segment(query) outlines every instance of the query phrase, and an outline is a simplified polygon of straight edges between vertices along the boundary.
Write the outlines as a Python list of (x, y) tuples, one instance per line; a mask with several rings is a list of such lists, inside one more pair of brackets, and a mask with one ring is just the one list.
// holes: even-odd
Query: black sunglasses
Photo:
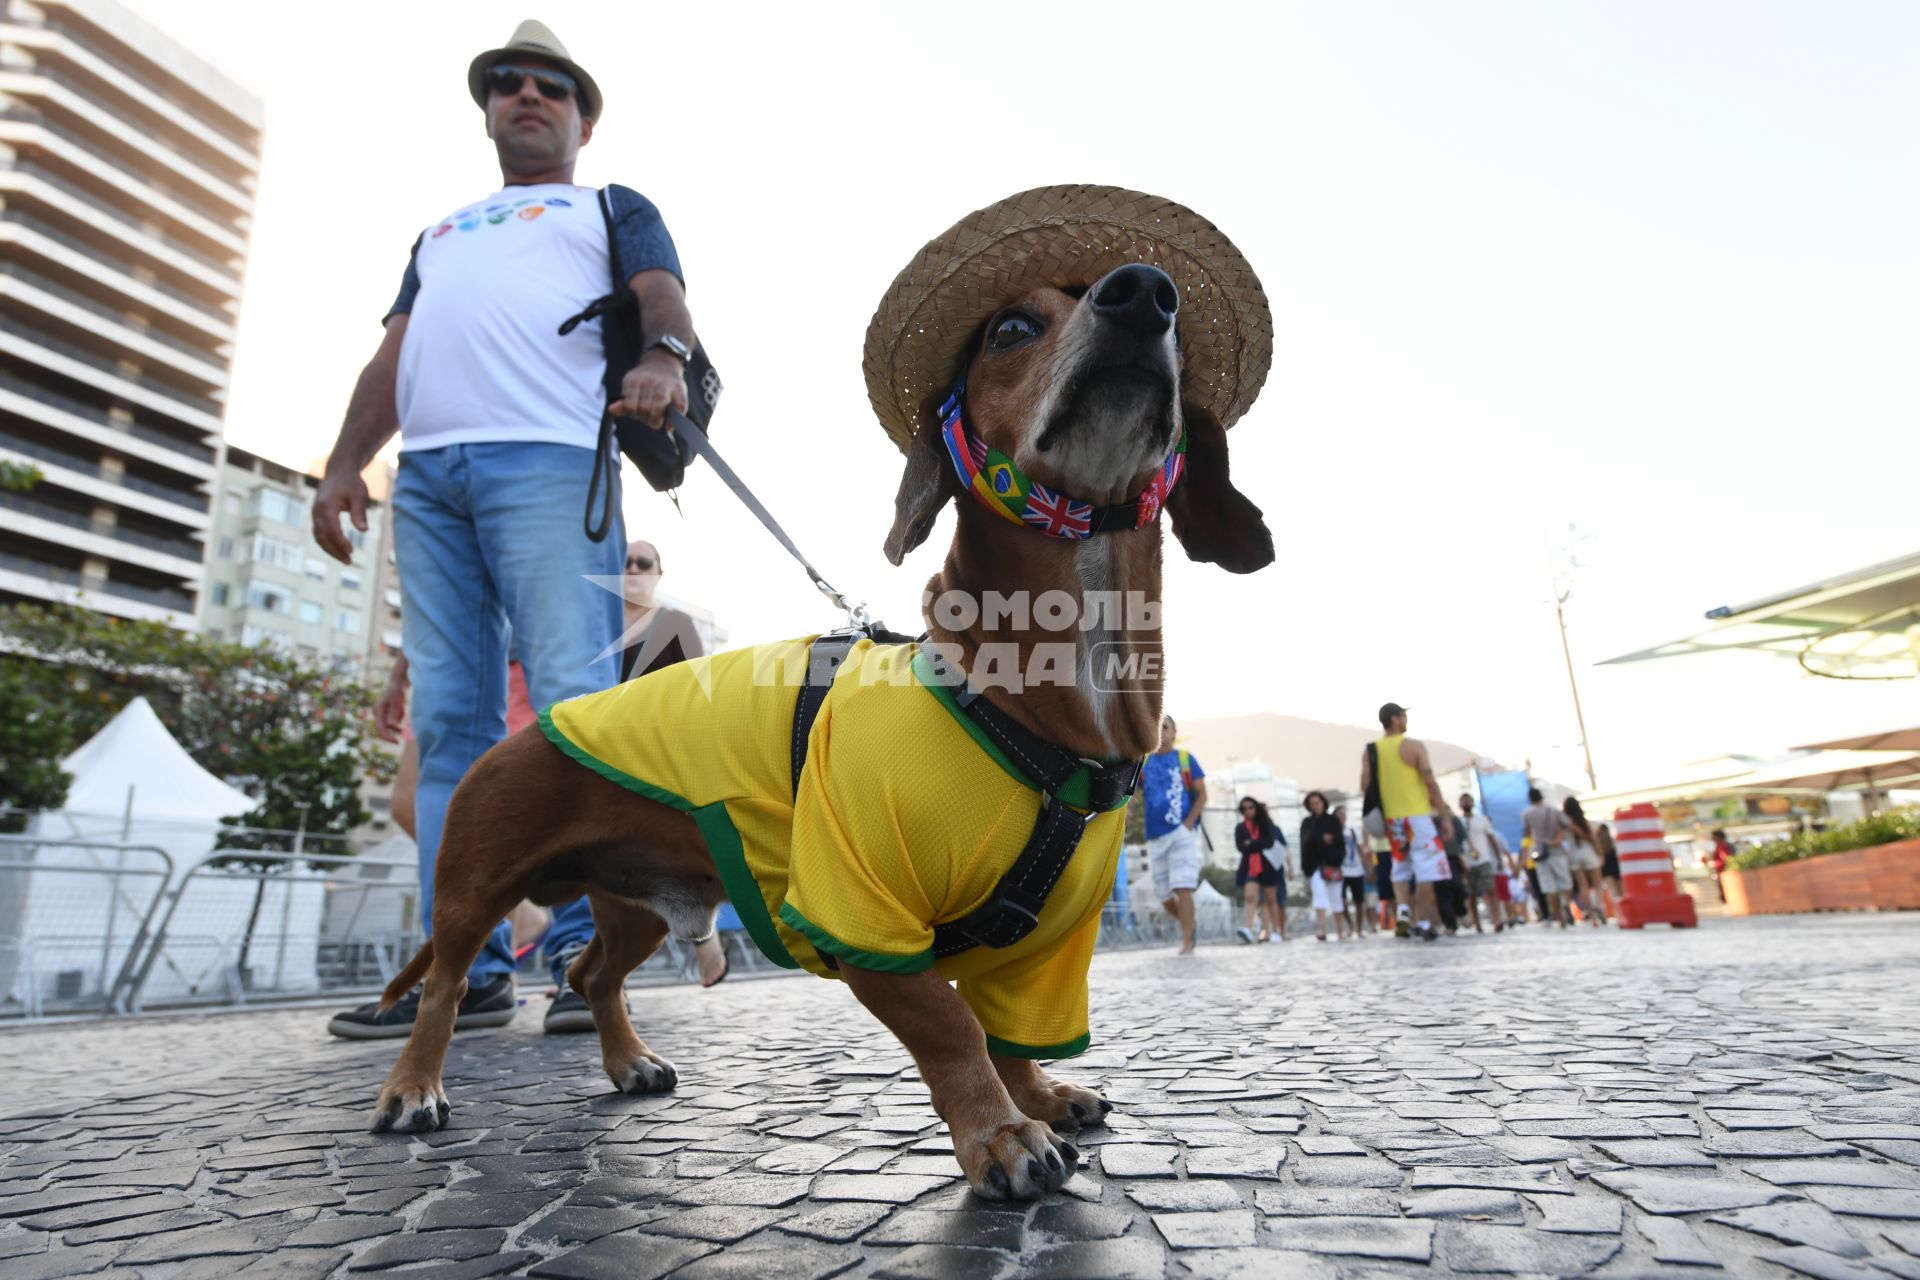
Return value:
[(559, 101), (576, 96), (578, 91), (577, 82), (564, 72), (552, 69), (524, 67), (510, 64), (497, 64), (486, 71), (485, 81), (490, 93), (501, 96), (514, 96), (519, 94), (525, 81), (530, 78), (541, 95), (550, 100)]
[(655, 561), (640, 556), (627, 559), (626, 566), (629, 571), (640, 572), (647, 572), (653, 570), (655, 566)]

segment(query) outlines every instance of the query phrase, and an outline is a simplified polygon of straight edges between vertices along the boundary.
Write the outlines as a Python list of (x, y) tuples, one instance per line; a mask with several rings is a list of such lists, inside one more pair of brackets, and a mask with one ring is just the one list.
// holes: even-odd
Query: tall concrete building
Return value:
[(375, 616), (377, 567), (387, 554), (387, 511), (384, 503), (369, 504), (367, 533), (343, 526), (355, 549), (355, 565), (342, 566), (323, 553), (313, 538), (310, 511), (319, 480), (304, 472), (229, 445), (220, 474), (206, 569), (206, 598), (201, 611), (202, 630), (214, 638), (249, 645), (270, 645), (313, 663), (328, 663), (358, 679), (368, 677), (369, 635)]
[(0, 0), (0, 461), (36, 468), (42, 477), (28, 492), (0, 491), (0, 599), (66, 600), (117, 615), (192, 626), (202, 590), (231, 353), (261, 145), (262, 102), (111, 0)]

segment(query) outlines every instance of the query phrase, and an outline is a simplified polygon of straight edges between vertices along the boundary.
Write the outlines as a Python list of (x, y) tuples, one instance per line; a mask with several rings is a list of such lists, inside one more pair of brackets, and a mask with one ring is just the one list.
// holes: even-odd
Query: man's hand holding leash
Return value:
[(624, 398), (609, 404), (608, 411), (612, 416), (637, 418), (655, 429), (665, 429), (665, 410), (670, 406), (684, 414), (688, 406), (688, 396), (680, 364), (675, 357), (657, 349), (648, 353), (639, 364), (627, 372), (623, 381)]
[(629, 283), (639, 302), (642, 331), (651, 337), (637, 364), (623, 376), (621, 398), (607, 406), (610, 416), (636, 418), (656, 429), (664, 429), (669, 405), (684, 415), (688, 409), (688, 395), (684, 377), (685, 358), (673, 350), (692, 351), (693, 328), (681, 282), (670, 272), (654, 270), (637, 273)]

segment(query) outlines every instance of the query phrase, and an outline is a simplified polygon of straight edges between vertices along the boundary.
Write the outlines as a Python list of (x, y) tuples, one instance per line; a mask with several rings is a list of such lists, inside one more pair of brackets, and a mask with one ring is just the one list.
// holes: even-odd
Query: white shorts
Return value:
[(1198, 886), (1200, 866), (1199, 844), (1196, 833), (1183, 825), (1172, 832), (1148, 839), (1148, 865), (1157, 899), (1165, 901), (1178, 889), (1194, 890)]
[(1569, 860), (1563, 852), (1557, 850), (1549, 853), (1536, 855), (1535, 870), (1541, 891), (1546, 894), (1567, 893), (1573, 891), (1573, 882)]
[(1416, 880), (1422, 883), (1438, 883), (1451, 879), (1445, 847), (1431, 815), (1416, 815), (1411, 817), (1386, 819), (1392, 861), (1391, 878), (1396, 884)]
[(1603, 863), (1601, 856), (1591, 845), (1576, 841), (1570, 845), (1566, 853), (1569, 866), (1574, 870), (1598, 872), (1602, 869)]
[(1328, 880), (1318, 871), (1308, 878), (1311, 886), (1312, 906), (1317, 911), (1342, 912), (1344, 904), (1344, 879)]

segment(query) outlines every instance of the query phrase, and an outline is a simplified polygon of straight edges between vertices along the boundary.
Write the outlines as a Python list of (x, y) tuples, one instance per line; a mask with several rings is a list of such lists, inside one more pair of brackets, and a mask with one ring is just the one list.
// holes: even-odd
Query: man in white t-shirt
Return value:
[[(398, 431), (402, 445), (392, 508), (420, 764), (416, 803), (422, 915), (431, 930), (433, 872), (450, 795), (472, 762), (505, 735), (507, 645), (510, 626), (535, 708), (617, 684), (623, 611), (620, 596), (590, 581), (619, 582), (626, 548), (615, 482), (605, 539), (593, 542), (582, 529), (606, 397), (607, 360), (599, 318), (560, 335), (560, 324), (612, 288), (614, 263), (638, 300), (643, 355), (625, 377), (613, 410), (661, 427), (667, 406), (687, 407), (683, 370), (695, 339), (674, 244), (653, 204), (626, 188), (608, 188), (611, 216), (602, 213), (599, 190), (574, 184), (575, 163), (601, 115), (601, 90), (546, 27), (528, 20), (506, 46), (481, 53), (469, 66), (468, 91), (483, 111), (503, 176), (501, 188), (451, 207), (420, 232), (374, 358), (361, 374), (312, 510), (319, 545), (345, 563), (352, 554), (340, 517), (366, 530), (363, 468)], [(503, 924), (474, 963), (455, 1029), (503, 1024), (516, 1009), (510, 935)], [(545, 1019), (548, 1031), (591, 1031), (591, 1014), (565, 983), (565, 965), (592, 937), (591, 913), (582, 899), (558, 909), (543, 948), (560, 991)], [(383, 1014), (373, 1005), (335, 1016), (329, 1030), (354, 1039), (408, 1035), (417, 1009), (417, 992)]]
[(1498, 868), (1498, 837), (1489, 819), (1477, 811), (1472, 794), (1462, 794), (1459, 799), (1466, 838), (1462, 859), (1466, 873), (1466, 899), (1476, 933), (1484, 931), (1479, 908), (1482, 901), (1486, 903), (1497, 933), (1504, 931), (1505, 924), (1501, 904), (1495, 891), (1495, 881)]

